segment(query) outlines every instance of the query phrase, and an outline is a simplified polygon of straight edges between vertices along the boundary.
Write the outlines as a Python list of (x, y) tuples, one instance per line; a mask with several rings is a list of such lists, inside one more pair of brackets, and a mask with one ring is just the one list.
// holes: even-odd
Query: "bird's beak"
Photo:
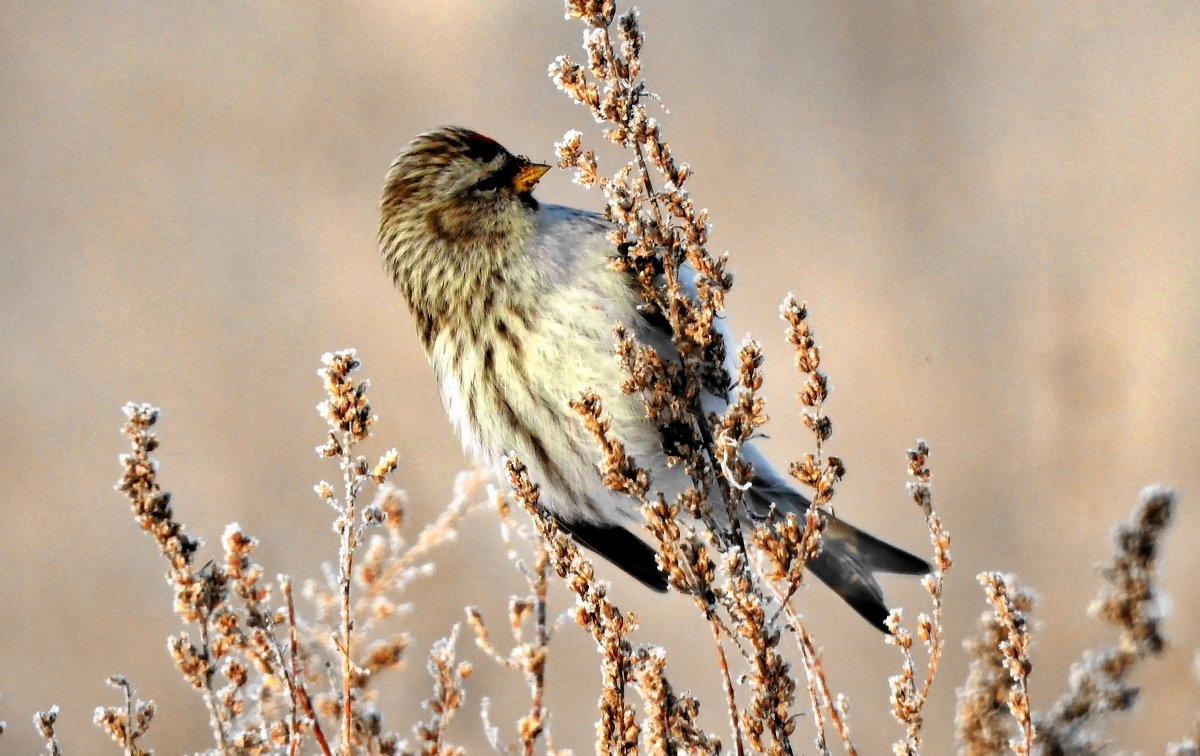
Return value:
[(524, 163), (518, 170), (513, 179), (512, 185), (515, 191), (519, 194), (524, 194), (530, 192), (535, 184), (550, 170), (550, 166), (542, 164), (530, 163)]

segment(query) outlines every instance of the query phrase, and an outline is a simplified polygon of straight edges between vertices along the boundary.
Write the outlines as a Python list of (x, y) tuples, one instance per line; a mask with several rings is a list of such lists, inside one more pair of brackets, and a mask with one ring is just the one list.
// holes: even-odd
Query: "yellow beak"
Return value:
[(513, 179), (512, 185), (515, 191), (519, 194), (529, 193), (537, 182), (550, 170), (550, 166), (541, 164), (527, 163), (520, 167)]

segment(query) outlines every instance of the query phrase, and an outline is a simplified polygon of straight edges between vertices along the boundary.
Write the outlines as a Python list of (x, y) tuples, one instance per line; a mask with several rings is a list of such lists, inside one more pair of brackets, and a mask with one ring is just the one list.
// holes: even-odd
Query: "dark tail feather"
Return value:
[[(879, 572), (920, 575), (932, 572), (931, 566), (924, 560), (889, 544), (834, 517), (827, 517), (819, 554), (807, 564), (809, 570), (825, 583), (872, 625), (886, 631), (884, 623), (889, 613), (881, 588), (873, 574)], [(809, 508), (809, 501), (771, 468), (764, 458), (757, 456), (753, 460), (756, 471), (754, 485), (750, 490), (751, 501), (760, 517), (765, 515), (774, 507), (782, 514), (793, 513), (802, 520)]]
[(571, 522), (559, 519), (559, 525), (584, 546), (596, 552), (647, 586), (659, 592), (665, 592), (668, 587), (665, 576), (658, 569), (655, 549), (622, 527), (581, 521)]
[[(828, 517), (822, 536), (821, 549), (817, 557), (808, 563), (808, 569), (827, 585), (865, 619), (879, 629), (886, 630), (885, 621), (889, 613), (882, 590), (873, 573), (881, 572), (923, 576), (933, 570), (926, 561), (833, 517)], [(658, 570), (655, 549), (622, 527), (582, 521), (569, 522), (559, 519), (559, 525), (585, 547), (596, 552), (645, 585), (657, 591), (666, 591), (668, 586), (664, 575)]]
[(817, 557), (808, 563), (808, 569), (833, 590), (868, 622), (885, 631), (885, 621), (889, 613), (882, 590), (873, 573), (880, 572), (914, 575), (923, 575), (932, 571), (932, 567), (924, 560), (885, 542), (836, 518), (830, 518), (822, 535), (821, 549)]

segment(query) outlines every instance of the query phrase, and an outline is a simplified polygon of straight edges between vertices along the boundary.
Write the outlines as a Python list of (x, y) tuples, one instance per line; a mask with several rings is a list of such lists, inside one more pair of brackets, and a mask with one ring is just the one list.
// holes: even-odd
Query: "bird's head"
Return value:
[(549, 170), (549, 166), (535, 163), (524, 157), (515, 155), (494, 140), (470, 130), (457, 127), (446, 127), (419, 136), (406, 146), (393, 163), (386, 179), (381, 201), (380, 242), (396, 235), (432, 237), (450, 245), (487, 243), (498, 236), (509, 237), (530, 226), (538, 205), (531, 192), (538, 180)]

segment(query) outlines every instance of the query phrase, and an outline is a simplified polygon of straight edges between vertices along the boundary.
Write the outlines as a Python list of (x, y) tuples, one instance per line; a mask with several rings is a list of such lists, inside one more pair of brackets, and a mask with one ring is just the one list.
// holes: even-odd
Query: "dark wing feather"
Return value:
[(665, 592), (668, 586), (664, 575), (659, 571), (655, 557), (656, 551), (645, 542), (635, 536), (623, 527), (582, 521), (570, 522), (557, 517), (560, 526), (586, 547), (596, 552), (647, 586), (659, 592)]

